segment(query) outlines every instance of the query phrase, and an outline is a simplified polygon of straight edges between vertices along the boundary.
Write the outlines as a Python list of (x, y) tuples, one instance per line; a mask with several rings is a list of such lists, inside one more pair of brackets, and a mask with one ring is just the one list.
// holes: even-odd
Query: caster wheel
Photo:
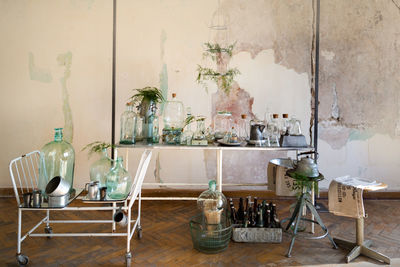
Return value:
[(29, 260), (29, 259), (26, 255), (20, 254), (16, 256), (17, 261), (20, 267), (21, 266), (26, 266), (28, 264)]
[[(52, 234), (53, 233), (52, 228), (53, 227), (47, 226), (44, 228), (44, 232), (47, 234)], [(50, 237), (52, 236), (47, 236), (48, 239), (52, 238)]]
[(130, 252), (125, 254), (125, 258), (126, 266), (128, 267), (132, 266), (131, 265), (132, 256)]
[(140, 241), (142, 238), (142, 228), (138, 228), (137, 235), (137, 237)]

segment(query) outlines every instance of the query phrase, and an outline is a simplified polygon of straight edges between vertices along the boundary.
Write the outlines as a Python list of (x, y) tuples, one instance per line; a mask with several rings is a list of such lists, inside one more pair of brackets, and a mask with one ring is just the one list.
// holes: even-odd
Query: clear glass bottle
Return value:
[(268, 125), (268, 132), (269, 136), (270, 146), (279, 146), (280, 132), (280, 125), (278, 117), (278, 114), (273, 114), (273, 117), (271, 121)]
[(105, 148), (101, 151), (101, 155), (99, 159), (91, 164), (90, 171), (90, 180), (93, 182), (98, 181), (99, 183), (99, 187), (103, 187), (106, 186), (106, 176), (110, 170), (112, 166), (112, 162), (111, 158), (108, 157), (106, 148)]
[(133, 111), (133, 107), (131, 103), (127, 103), (125, 112), (122, 113), (121, 118), (120, 142), (120, 144), (134, 144), (135, 142), (135, 129), (137, 121), (137, 114)]
[(130, 192), (130, 189), (132, 184), (132, 180), (130, 174), (124, 169), (123, 165), (123, 161), (122, 157), (118, 157), (113, 168), (110, 170), (106, 176), (107, 196), (108, 199), (123, 199), (127, 197)]
[(242, 114), (241, 116), (241, 120), (240, 118), (238, 124), (239, 125), (238, 130), (238, 135), (240, 140), (242, 141), (249, 140), (250, 138), (250, 123), (248, 119), (246, 114)]
[(138, 106), (137, 109), (138, 110), (137, 114), (137, 118), (135, 126), (135, 141), (138, 142), (143, 141), (144, 137), (144, 133), (145, 117), (141, 115), (140, 110), (140, 106)]
[(73, 148), (71, 144), (63, 140), (62, 128), (56, 128), (55, 131), (54, 141), (48, 143), (41, 149), (40, 154), (39, 179), (38, 186), (44, 195), (45, 193), (45, 189), (48, 182), (54, 177), (59, 176), (64, 179), (70, 183), (70, 193), (72, 193), (73, 189), (74, 168), (75, 160), (75, 153)]
[(150, 105), (147, 116), (147, 120), (145, 120), (144, 126), (144, 130), (147, 144), (159, 143), (159, 122), (157, 114), (157, 110), (156, 103), (152, 102)]
[(291, 116), (291, 118), (288, 123), (289, 127), (288, 131), (289, 133), (289, 135), (302, 135), (301, 127), (301, 123), (300, 120), (296, 119), (296, 117), (295, 116)]
[(280, 122), (280, 135), (285, 135), (288, 130), (289, 126), (289, 121), (288, 114), (284, 113), (286, 114), (282, 114), (282, 118)]
[(264, 115), (264, 124), (267, 125), (268, 125), (268, 124), (272, 119), (272, 114), (270, 112), (268, 107), (267, 107), (265, 112)]
[(222, 220), (221, 221), (222, 216), (226, 216), (227, 201), (224, 195), (220, 192), (216, 190), (216, 181), (212, 179), (209, 183), (209, 189), (201, 193), (197, 200), (197, 205), (202, 214), (204, 215), (205, 221), (208, 224), (220, 224)]
[(227, 111), (220, 111), (215, 115), (214, 120), (214, 130), (215, 138), (216, 140), (224, 138), (224, 137), (231, 129), (233, 123), (232, 122), (232, 113)]
[(191, 121), (193, 117), (191, 113), (191, 109), (189, 106), (187, 109), (186, 122), (187, 124), (183, 130), (183, 132), (180, 139), (180, 144), (183, 145), (191, 145), (193, 136), (194, 134), (192, 130), (191, 129)]

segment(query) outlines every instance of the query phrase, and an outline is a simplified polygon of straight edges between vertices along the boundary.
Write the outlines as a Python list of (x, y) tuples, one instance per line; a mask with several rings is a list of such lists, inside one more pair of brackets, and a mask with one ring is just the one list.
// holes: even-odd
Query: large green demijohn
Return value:
[(39, 182), (38, 186), (42, 193), (45, 193), (45, 189), (48, 182), (54, 177), (59, 176), (67, 181), (70, 185), (70, 193), (72, 193), (73, 189), (74, 168), (75, 160), (75, 153), (73, 148), (71, 144), (63, 140), (62, 128), (55, 128), (55, 134), (54, 141), (48, 143), (41, 149), (40, 154), (39, 177)]

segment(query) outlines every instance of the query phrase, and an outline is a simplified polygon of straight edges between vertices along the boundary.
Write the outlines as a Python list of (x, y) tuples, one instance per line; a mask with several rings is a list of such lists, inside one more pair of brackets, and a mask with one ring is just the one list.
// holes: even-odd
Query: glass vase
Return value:
[(120, 144), (134, 144), (136, 140), (135, 139), (135, 129), (137, 122), (137, 114), (133, 111), (133, 107), (131, 103), (127, 103), (126, 106), (126, 111), (122, 113), (121, 118), (121, 123), (120, 140)]
[(55, 128), (55, 134), (54, 141), (48, 143), (41, 149), (40, 153), (39, 176), (38, 187), (46, 197), (45, 190), (48, 182), (54, 177), (59, 176), (67, 181), (70, 185), (70, 194), (73, 190), (74, 167), (75, 159), (75, 155), (74, 150), (71, 144), (63, 140), (62, 128)]
[(111, 158), (108, 157), (106, 148), (104, 148), (101, 153), (101, 157), (91, 165), (90, 170), (90, 180), (93, 182), (98, 181), (99, 183), (99, 187), (103, 187), (106, 186), (106, 176), (110, 170), (112, 166), (112, 162)]
[(123, 165), (123, 161), (122, 157), (118, 157), (115, 163), (115, 166), (110, 170), (106, 176), (107, 196), (108, 199), (123, 199), (127, 197), (130, 192), (130, 189), (132, 184), (132, 180), (130, 174), (124, 169)]

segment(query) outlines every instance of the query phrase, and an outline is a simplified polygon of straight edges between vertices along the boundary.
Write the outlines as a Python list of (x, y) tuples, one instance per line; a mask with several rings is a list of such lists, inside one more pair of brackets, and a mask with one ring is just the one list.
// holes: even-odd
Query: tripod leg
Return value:
[[(299, 207), (295, 224), (295, 226), (292, 239), (291, 241), (287, 255), (287, 257), (291, 257), (291, 253), (295, 240), (297, 233), (298, 226), (300, 221), (302, 217), (302, 210), (304, 206), (304, 200), (303, 196), (300, 200), (300, 203)], [(294, 216), (296, 217), (296, 215), (294, 212)]]

